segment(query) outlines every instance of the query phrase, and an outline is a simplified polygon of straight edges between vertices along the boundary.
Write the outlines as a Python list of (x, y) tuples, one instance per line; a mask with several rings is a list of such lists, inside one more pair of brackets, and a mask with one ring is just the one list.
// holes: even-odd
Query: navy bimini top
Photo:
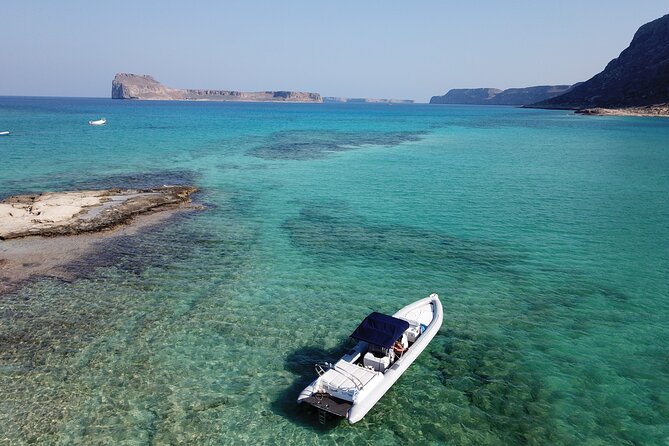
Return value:
[(365, 341), (371, 344), (386, 348), (392, 347), (395, 341), (408, 329), (410, 324), (406, 321), (381, 313), (373, 312), (363, 320), (350, 337), (361, 341)]

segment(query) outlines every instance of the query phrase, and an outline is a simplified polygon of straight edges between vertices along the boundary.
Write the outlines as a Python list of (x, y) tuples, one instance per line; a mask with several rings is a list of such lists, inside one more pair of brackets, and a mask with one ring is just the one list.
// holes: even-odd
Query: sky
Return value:
[(110, 97), (112, 79), (117, 71), (151, 75), (169, 87), (240, 90), (245, 91), (284, 90), (312, 91), (331, 96), (414, 99), (422, 103), (453, 88), (497, 87), (502, 88), (552, 84), (569, 84), (591, 78), (628, 45), (638, 27), (669, 12), (669, 0), (564, 0), (558, 1), (530, 0), (402, 0), (345, 0), (223, 1), (117, 0), (109, 2), (70, 0), (2, 0), (0, 11), (0, 95)]

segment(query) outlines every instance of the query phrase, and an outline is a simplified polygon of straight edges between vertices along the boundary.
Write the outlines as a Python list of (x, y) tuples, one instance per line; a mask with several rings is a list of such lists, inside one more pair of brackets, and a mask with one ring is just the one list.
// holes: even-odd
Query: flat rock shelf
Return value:
[(198, 190), (193, 186), (164, 186), (159, 188), (139, 190), (133, 189), (116, 189), (58, 192), (48, 192), (36, 195), (26, 195), (12, 196), (0, 202), (0, 241), (29, 236), (52, 236), (71, 235), (106, 230), (125, 223), (135, 216), (176, 207), (190, 201), (190, 195)]

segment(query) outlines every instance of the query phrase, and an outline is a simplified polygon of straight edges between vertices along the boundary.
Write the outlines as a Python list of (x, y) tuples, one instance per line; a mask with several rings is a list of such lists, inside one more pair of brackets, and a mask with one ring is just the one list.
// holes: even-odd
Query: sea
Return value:
[[(112, 187), (143, 188), (190, 183), (200, 188), (193, 200), (204, 208), (177, 214), (158, 226), (101, 243), (93, 253), (67, 266), (73, 278), (38, 277), (0, 296), (0, 444), (397, 445), (669, 445), (669, 119), (660, 118), (578, 116), (568, 111), (472, 106), (125, 101), (106, 99), (1, 97), (0, 130), (12, 133), (0, 139), (0, 199), (15, 194)], [(444, 323), (431, 344), (371, 411), (356, 425), (334, 418), (321, 425), (315, 409), (295, 403), (300, 390), (316, 377), (314, 363), (335, 360), (352, 345), (349, 335), (370, 311), (390, 313), (431, 293), (439, 293), (444, 309)], [(88, 120), (106, 117), (106, 126), (88, 126)]]

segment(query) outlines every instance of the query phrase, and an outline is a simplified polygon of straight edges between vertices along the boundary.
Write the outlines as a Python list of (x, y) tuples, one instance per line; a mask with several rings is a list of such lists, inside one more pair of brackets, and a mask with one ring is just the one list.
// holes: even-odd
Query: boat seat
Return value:
[(374, 371), (384, 372), (390, 365), (392, 359), (388, 356), (382, 356), (380, 357), (371, 352), (367, 352), (363, 358), (363, 363), (365, 367), (371, 367)]
[(340, 359), (334, 366), (326, 371), (320, 378), (320, 383), (322, 390), (333, 396), (346, 401), (353, 401), (358, 392), (363, 388), (371, 383), (373, 379), (377, 376), (376, 372)]
[(372, 353), (373, 353), (377, 356), (386, 356), (389, 352), (391, 349), (386, 348), (371, 344), (369, 344), (367, 350)]

